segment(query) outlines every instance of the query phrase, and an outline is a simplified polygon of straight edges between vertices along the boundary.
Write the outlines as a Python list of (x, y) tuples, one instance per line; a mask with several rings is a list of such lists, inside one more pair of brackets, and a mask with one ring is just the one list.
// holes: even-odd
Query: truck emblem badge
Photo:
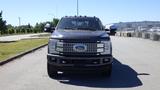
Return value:
[(77, 52), (85, 52), (87, 50), (87, 46), (83, 44), (76, 44), (73, 46), (73, 50)]

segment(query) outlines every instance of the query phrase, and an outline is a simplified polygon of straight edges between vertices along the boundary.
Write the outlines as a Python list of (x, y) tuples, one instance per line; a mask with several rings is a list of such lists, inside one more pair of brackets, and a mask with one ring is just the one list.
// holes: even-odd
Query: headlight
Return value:
[(56, 45), (56, 51), (59, 52), (63, 52), (63, 42), (57, 42)]
[(56, 50), (56, 43), (59, 41), (55, 39), (51, 39), (49, 40), (48, 49), (48, 53), (58, 53)]
[(101, 53), (104, 52), (104, 48), (97, 48), (97, 52)]
[(103, 48), (104, 46), (104, 44), (103, 43), (99, 43), (98, 45), (97, 43), (97, 48)]
[(102, 54), (111, 54), (111, 49), (110, 51), (111, 46), (111, 42), (109, 41), (101, 41), (101, 43), (97, 44), (97, 52), (101, 53)]

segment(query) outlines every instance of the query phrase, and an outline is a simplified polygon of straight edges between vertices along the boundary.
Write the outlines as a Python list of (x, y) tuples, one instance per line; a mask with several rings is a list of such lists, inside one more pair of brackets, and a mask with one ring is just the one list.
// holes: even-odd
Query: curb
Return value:
[(0, 41), (0, 43), (10, 43), (15, 42), (17, 41)]
[(27, 54), (39, 49), (48, 45), (49, 44), (45, 44), (43, 45), (42, 45), (38, 47), (32, 49), (28, 51), (21, 53), (10, 58), (3, 61), (0, 61), (0, 66), (5, 65), (3, 64), (9, 63), (9, 62), (21, 57)]

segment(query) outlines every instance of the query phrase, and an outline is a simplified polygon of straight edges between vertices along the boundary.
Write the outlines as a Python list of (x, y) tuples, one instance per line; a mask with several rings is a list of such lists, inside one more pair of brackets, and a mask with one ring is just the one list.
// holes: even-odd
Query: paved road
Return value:
[(110, 78), (104, 78), (97, 75), (62, 75), (57, 79), (52, 79), (48, 77), (46, 69), (46, 61), (47, 47), (41, 49), (25, 56), (7, 64), (2, 66), (0, 66), (0, 89), (3, 90), (92, 90), (90, 89), (99, 90), (104, 90), (102, 89), (109, 90), (115, 89), (120, 90), (154, 90), (159, 90), (160, 88), (160, 42), (154, 42), (149, 40), (134, 38), (116, 37), (112, 37), (113, 47), (113, 54), (115, 59), (113, 68), (112, 77)]
[(28, 34), (20, 35), (16, 35), (6, 36), (0, 37), (0, 41), (15, 41), (23, 39), (32, 38), (37, 38), (35, 37), (31, 37), (33, 36), (40, 35), (49, 34), (47, 33), (38, 33), (36, 34)]

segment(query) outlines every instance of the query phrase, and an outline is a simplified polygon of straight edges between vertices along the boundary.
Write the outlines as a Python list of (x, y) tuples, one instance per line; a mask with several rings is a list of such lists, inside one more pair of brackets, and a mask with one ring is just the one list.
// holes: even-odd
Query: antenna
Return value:
[(79, 1), (77, 0), (77, 17), (79, 14)]

